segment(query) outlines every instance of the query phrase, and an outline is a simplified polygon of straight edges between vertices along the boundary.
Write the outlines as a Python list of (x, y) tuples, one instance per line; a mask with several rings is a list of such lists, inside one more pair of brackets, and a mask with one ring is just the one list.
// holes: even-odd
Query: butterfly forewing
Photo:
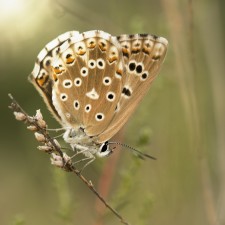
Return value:
[(133, 112), (148, 90), (152, 82), (155, 78), (158, 73), (163, 61), (166, 54), (167, 48), (167, 40), (163, 38), (150, 35), (140, 35), (123, 35), (118, 37), (118, 40), (121, 45), (122, 49), (125, 66), (126, 70), (126, 74), (125, 79), (120, 97), (118, 104), (118, 108), (115, 113), (114, 117), (110, 124), (104, 132), (100, 134), (98, 138), (99, 142), (103, 142), (115, 135), (127, 121)]
[[(121, 80), (123, 71), (123, 62), (122, 51), (116, 39), (112, 37), (108, 34), (101, 31), (92, 31), (90, 32), (86, 32), (75, 38), (71, 38), (70, 43), (64, 43), (61, 47), (61, 52), (53, 65), (53, 70), (52, 79), (54, 80), (53, 91), (53, 104), (57, 110), (63, 122), (67, 126), (78, 127), (82, 127), (88, 136), (95, 136), (101, 133), (107, 128), (113, 117), (117, 103), (119, 99), (122, 88)], [(117, 71), (121, 72), (118, 76)]]

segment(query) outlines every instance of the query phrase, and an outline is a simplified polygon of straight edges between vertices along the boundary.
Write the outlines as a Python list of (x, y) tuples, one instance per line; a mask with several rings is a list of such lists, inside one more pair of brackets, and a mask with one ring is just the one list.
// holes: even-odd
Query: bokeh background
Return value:
[(27, 130), (25, 125), (15, 120), (11, 112), (7, 107), (10, 102), (7, 94), (11, 92), (29, 114), (34, 115), (36, 109), (41, 109), (45, 119), (51, 128), (59, 128), (59, 124), (52, 118), (39, 94), (27, 80), (27, 77), (32, 70), (37, 55), (44, 45), (62, 33), (71, 30), (86, 31), (96, 29), (100, 29), (115, 35), (126, 33), (150, 33), (165, 37), (169, 40), (169, 50), (160, 75), (153, 84), (149, 92), (127, 125), (115, 138), (140, 150), (145, 151), (157, 157), (157, 161), (140, 160), (127, 150), (116, 151), (110, 158), (97, 160), (84, 171), (84, 175), (131, 224), (146, 225), (165, 225), (169, 224), (180, 225), (225, 225), (225, 94), (224, 90), (225, 82), (225, 18), (224, 14), (225, 4), (223, 0), (163, 0), (157, 1), (151, 0), (117, 0), (111, 1), (97, 0), (93, 1), (83, 0), (0, 0), (0, 118), (1, 122), (0, 149), (0, 224), (9, 225), (50, 225), (72, 225), (77, 224), (102, 225), (121, 224), (118, 220), (102, 205), (90, 191), (76, 176), (62, 171), (50, 165), (49, 156), (40, 152), (36, 148), (38, 144), (35, 140), (33, 134)]

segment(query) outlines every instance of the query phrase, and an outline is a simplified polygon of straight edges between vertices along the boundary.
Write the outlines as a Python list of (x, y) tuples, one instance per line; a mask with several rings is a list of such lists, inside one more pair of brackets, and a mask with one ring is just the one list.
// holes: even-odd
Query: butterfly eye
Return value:
[(109, 146), (105, 144), (103, 144), (100, 149), (101, 153), (102, 152), (108, 151), (107, 150)]
[(109, 156), (112, 152), (109, 147), (108, 142), (106, 142), (101, 145), (97, 154), (99, 157), (104, 157)]

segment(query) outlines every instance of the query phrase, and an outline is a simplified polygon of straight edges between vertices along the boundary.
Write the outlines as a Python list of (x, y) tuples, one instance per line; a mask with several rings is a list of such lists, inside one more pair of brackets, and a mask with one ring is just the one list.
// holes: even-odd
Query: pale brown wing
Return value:
[(54, 61), (52, 78), (54, 81), (53, 96), (53, 104), (61, 118), (65, 126), (76, 128), (77, 127), (82, 127), (88, 136), (95, 136), (106, 130), (114, 115), (116, 106), (119, 100), (122, 89), (122, 81), (124, 64), (123, 61), (122, 50), (116, 38), (102, 31), (91, 31), (89, 32), (85, 32), (74, 37), (60, 46), (58, 58), (55, 62)]
[(160, 69), (165, 57), (168, 43), (166, 39), (161, 37), (157, 37), (153, 35), (140, 35), (122, 35), (118, 37), (118, 40), (121, 45), (123, 53), (123, 56), (126, 68), (126, 78), (124, 82), (121, 94), (115, 114), (113, 119), (105, 131), (99, 135), (97, 140), (101, 143), (107, 141), (116, 134), (127, 121), (136, 108), (139, 103), (145, 95)]

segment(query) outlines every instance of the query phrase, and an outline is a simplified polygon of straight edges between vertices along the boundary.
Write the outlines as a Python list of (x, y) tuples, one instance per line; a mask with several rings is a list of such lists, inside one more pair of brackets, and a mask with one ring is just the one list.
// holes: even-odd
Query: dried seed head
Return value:
[(27, 126), (27, 129), (33, 131), (37, 131), (37, 127), (33, 125), (29, 125), (31, 126)]
[(63, 168), (65, 164), (69, 164), (67, 163), (71, 164), (71, 158), (65, 153), (63, 153), (63, 160), (62, 157), (54, 153), (50, 154), (52, 155), (52, 158), (50, 158), (51, 162), (51, 164), (61, 168)]
[(38, 120), (43, 120), (43, 117), (41, 112), (40, 109), (35, 111), (37, 112), (36, 113), (35, 118)]
[(40, 146), (36, 147), (38, 148), (38, 150), (46, 152), (50, 152), (53, 151), (53, 148), (49, 146), (45, 145), (44, 146)]
[(41, 128), (45, 129), (46, 127), (46, 123), (43, 119), (39, 119), (38, 121), (37, 119), (37, 123)]
[(46, 140), (45, 136), (43, 134), (36, 132), (34, 134), (37, 141), (40, 142), (45, 142)]
[(43, 118), (42, 114), (40, 110), (36, 110), (35, 120), (36, 119), (37, 120), (37, 124), (42, 128), (45, 129), (46, 127), (46, 123), (43, 119)]
[(63, 167), (63, 161), (61, 156), (57, 155), (54, 153), (50, 154), (53, 156), (50, 158), (51, 162), (51, 164), (61, 168)]
[(20, 112), (13, 112), (15, 116), (16, 120), (21, 121), (27, 120), (26, 119), (26, 115), (24, 113)]
[(53, 147), (52, 143), (49, 141), (45, 143), (47, 144), (46, 145), (50, 147)]

